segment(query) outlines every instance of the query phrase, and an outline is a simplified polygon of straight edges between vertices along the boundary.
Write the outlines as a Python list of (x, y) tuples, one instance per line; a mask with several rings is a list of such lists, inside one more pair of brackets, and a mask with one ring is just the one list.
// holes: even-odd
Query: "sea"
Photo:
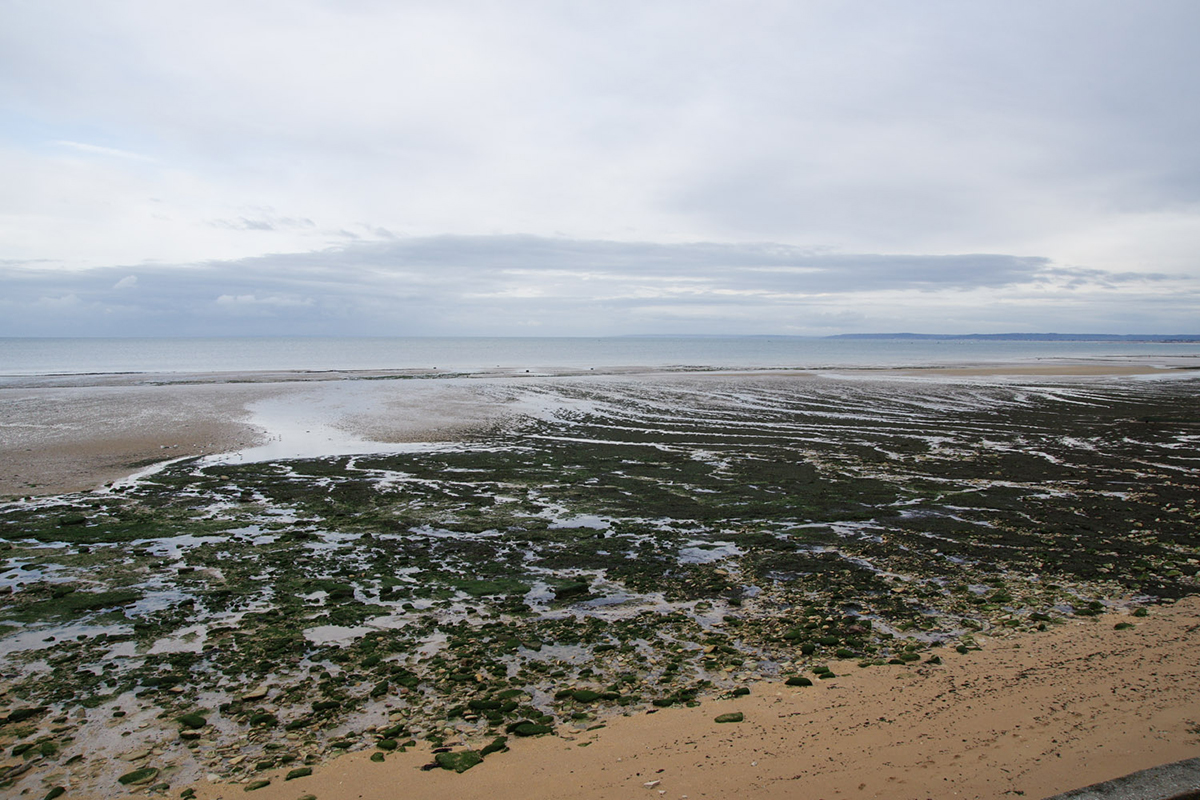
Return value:
[(273, 337), (153, 338), (0, 338), (0, 376), (279, 371), (435, 370), (452, 374), (501, 370), (541, 372), (566, 369), (663, 368), (727, 369), (782, 369), (893, 368), (1073, 360), (1092, 361), (1135, 360), (1168, 366), (1200, 359), (1200, 342), (969, 339), (833, 338), (774, 336), (627, 336), (619, 337)]

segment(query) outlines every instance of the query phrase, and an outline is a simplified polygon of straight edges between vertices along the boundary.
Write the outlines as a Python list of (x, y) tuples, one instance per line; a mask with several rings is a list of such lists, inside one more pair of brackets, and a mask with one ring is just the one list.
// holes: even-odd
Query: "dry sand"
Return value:
[[(300, 779), (284, 781), (285, 770), (265, 774), (273, 784), (251, 794), (257, 800), (291, 800), (312, 793), (320, 800), (381, 800), (404, 797), (432, 800), (540, 800), (544, 798), (828, 798), (1041, 798), (1150, 767), (1200, 755), (1200, 599), (1192, 598), (1154, 610), (1144, 619), (1115, 614), (1053, 627), (1047, 632), (980, 641), (985, 649), (964, 655), (945, 651), (942, 665), (859, 669), (852, 663), (834, 664), (841, 678), (792, 689), (776, 682), (754, 684), (751, 696), (611, 719), (604, 729), (510, 742), (512, 751), (493, 755), (465, 774), (419, 770), (430, 758), (428, 750), (389, 754), (385, 763), (370, 763), (367, 751), (346, 755)], [(244, 786), (199, 783), (195, 788), (200, 799), (245, 797)], [(744, 723), (716, 724), (716, 715), (742, 711)], [(1115, 622), (1133, 620), (1135, 628), (1114, 631)]]

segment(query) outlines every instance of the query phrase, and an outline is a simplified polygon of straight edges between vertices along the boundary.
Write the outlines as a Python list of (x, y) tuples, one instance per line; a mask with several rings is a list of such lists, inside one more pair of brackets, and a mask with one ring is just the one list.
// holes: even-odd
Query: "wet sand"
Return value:
[[(493, 423), (504, 415), (503, 407), (490, 407), (459, 380), (376, 380), (364, 375), (349, 381), (343, 374), (265, 373), (230, 375), (177, 376), (86, 376), (33, 380), (0, 386), (0, 498), (46, 495), (95, 489), (168, 459), (233, 452), (265, 444), (280, 433), (268, 430), (276, 421), (295, 437), (315, 439), (317, 430), (329, 430), (326, 439), (355, 439), (382, 443), (450, 441), (466, 431)], [(301, 441), (298, 446), (321, 444)]]
[[(346, 755), (302, 778), (285, 782), (286, 770), (262, 774), (273, 783), (251, 794), (258, 800), (289, 800), (312, 793), (320, 800), (382, 800), (399, 796), (436, 800), (533, 800), (564, 797), (601, 800), (626, 797), (707, 798), (980, 798), (1043, 797), (1200, 754), (1200, 600), (1189, 598), (1140, 618), (1113, 614), (1090, 620), (1075, 620), (1039, 634), (980, 640), (984, 650), (963, 655), (948, 650), (940, 654), (945, 664), (861, 669), (847, 663), (838, 678), (795, 689), (776, 683), (753, 683), (750, 696), (608, 720), (607, 727), (591, 732), (560, 728), (561, 736), (511, 741), (511, 752), (496, 754), (464, 774), (419, 769), (431, 759), (428, 749), (389, 754), (385, 763), (371, 763), (366, 751)], [(245, 797), (244, 786), (200, 783), (194, 787), (200, 799)], [(736, 711), (745, 715), (742, 723), (716, 724), (716, 715)], [(1136, 623), (1132, 629), (1113, 630), (1122, 620)]]
[(197, 386), (73, 386), (50, 388), (0, 388), (0, 497), (43, 495), (89, 490), (130, 475), (149, 464), (173, 458), (231, 451), (257, 443), (259, 433), (247, 424), (246, 403), (264, 396), (265, 390), (230, 384)]
[(362, 439), (381, 443), (449, 441), (473, 429), (494, 424), (513, 413), (470, 387), (532, 379), (613, 376), (639, 380), (745, 376), (832, 378), (976, 378), (1081, 379), (1124, 376), (1188, 376), (1196, 374), (1189, 363), (1166, 365), (1120, 362), (1094, 363), (997, 364), (916, 369), (718, 371), (703, 372), (666, 371), (641, 368), (609, 369), (602, 373), (551, 369), (527, 376), (503, 370), (457, 378), (442, 377), (431, 371), (69, 375), (7, 378), (0, 382), (0, 498), (90, 490), (133, 474), (151, 464), (173, 458), (235, 451), (263, 443), (265, 431), (253, 423), (249, 405), (270, 398), (294, 398), (316, 425), (335, 425)]

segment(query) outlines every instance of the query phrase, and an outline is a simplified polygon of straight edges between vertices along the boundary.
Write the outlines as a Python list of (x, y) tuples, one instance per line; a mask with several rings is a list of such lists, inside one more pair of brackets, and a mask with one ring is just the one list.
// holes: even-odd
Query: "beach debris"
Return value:
[(742, 712), (730, 712), (719, 715), (715, 718), (715, 722), (720, 723), (736, 723), (744, 721), (744, 716)]

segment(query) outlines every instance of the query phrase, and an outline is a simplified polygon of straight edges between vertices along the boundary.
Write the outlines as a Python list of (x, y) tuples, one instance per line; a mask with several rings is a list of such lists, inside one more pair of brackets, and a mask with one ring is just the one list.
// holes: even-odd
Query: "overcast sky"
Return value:
[(5, 0), (0, 3), (0, 335), (781, 333), (1066, 331), (1200, 333), (1200, 5), (1196, 0), (940, 0), (493, 2), (374, 0), (153, 0)]

